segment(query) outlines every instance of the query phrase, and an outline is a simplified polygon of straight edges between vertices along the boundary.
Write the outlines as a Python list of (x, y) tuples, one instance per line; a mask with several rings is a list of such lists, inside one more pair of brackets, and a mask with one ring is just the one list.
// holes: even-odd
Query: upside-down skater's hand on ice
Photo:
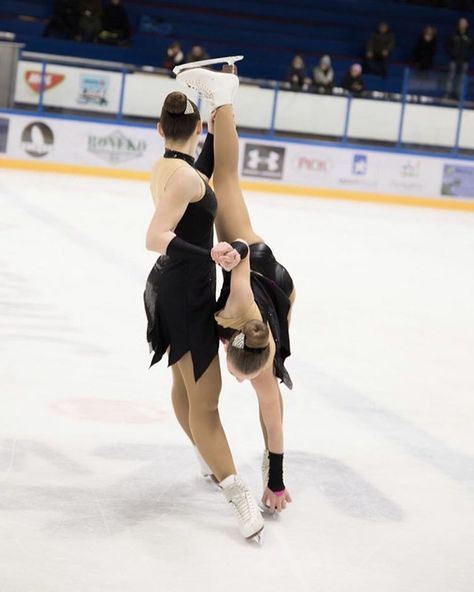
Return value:
[(264, 492), (262, 497), (262, 501), (263, 505), (267, 508), (269, 512), (280, 512), (286, 508), (287, 503), (291, 503), (292, 499), (287, 489), (280, 492), (274, 492), (267, 487)]

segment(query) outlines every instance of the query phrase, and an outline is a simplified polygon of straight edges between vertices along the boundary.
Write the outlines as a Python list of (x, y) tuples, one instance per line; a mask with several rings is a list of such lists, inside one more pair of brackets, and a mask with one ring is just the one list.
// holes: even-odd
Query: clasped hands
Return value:
[(229, 243), (225, 242), (220, 242), (213, 247), (211, 251), (211, 257), (214, 262), (222, 267), (224, 270), (229, 272), (233, 269), (239, 264), (241, 259), (239, 254)]

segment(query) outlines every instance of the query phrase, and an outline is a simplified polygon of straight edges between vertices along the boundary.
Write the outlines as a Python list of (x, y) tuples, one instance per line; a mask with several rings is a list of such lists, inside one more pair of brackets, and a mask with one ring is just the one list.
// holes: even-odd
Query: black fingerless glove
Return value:
[(166, 255), (175, 260), (182, 259), (180, 260), (190, 259), (211, 260), (210, 252), (204, 248), (185, 241), (176, 235), (169, 243), (166, 251)]
[(280, 454), (276, 453), (269, 452), (269, 471), (268, 488), (274, 492), (283, 491), (285, 487), (283, 480), (283, 453)]
[(195, 168), (202, 173), (209, 179), (212, 177), (214, 169), (214, 134), (208, 133), (205, 140), (200, 154), (195, 163)]
[(245, 259), (248, 255), (249, 251), (249, 248), (246, 243), (238, 240), (232, 242), (231, 245), (239, 254), (241, 258), (241, 260)]

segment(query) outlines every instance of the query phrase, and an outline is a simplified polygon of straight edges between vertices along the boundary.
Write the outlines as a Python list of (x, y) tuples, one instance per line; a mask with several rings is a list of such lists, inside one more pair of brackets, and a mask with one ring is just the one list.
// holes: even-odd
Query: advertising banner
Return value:
[(37, 62), (21, 61), (18, 67), (15, 96), (16, 103), (38, 104), (42, 81), (44, 86), (43, 105), (51, 107), (109, 113), (117, 113), (119, 108), (120, 94), (122, 79), (122, 73), (48, 64), (43, 78), (42, 73), (42, 64)]
[(307, 187), (340, 189), (404, 195), (412, 195), (432, 197), (441, 195), (442, 173), (442, 159), (408, 155), (383, 151), (370, 151), (318, 145), (306, 143), (244, 140), (241, 152), (241, 173), (243, 178), (276, 180), (288, 185)]
[(29, 159), (83, 166), (107, 167), (114, 169), (149, 171), (154, 163), (162, 153), (164, 144), (155, 129), (151, 128), (73, 121), (51, 118), (41, 118), (22, 116), (13, 116), (10, 121), (8, 156), (17, 159)]
[(474, 166), (470, 166), (455, 164), (445, 164), (443, 168), (442, 195), (453, 197), (465, 197), (474, 198)]
[(4, 117), (0, 117), (0, 153), (6, 153), (7, 149), (7, 145), (9, 128), (9, 119)]
[[(279, 141), (254, 138), (242, 138), (240, 144), (240, 172), (243, 181), (255, 181), (256, 189), (270, 191), (282, 184), (289, 193), (309, 190), (314, 196), (329, 191), (328, 195), (354, 196), (398, 196), (416, 199), (423, 198), (441, 198), (445, 200), (474, 199), (474, 166), (471, 161), (448, 159), (376, 150), (364, 150), (283, 140)], [(155, 127), (73, 120), (55, 117), (37, 117), (29, 115), (0, 116), (0, 158), (85, 167), (112, 171), (149, 173), (153, 165), (163, 154), (164, 144)], [(100, 89), (90, 86), (90, 96), (101, 97)]]

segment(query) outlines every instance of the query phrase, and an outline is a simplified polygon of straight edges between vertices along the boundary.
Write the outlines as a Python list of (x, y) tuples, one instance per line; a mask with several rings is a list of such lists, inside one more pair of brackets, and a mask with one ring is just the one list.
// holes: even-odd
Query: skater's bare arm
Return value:
[[(184, 167), (175, 172), (169, 180), (164, 190), (160, 196), (153, 194), (154, 200), (157, 206), (148, 229), (146, 237), (146, 249), (160, 253), (166, 253), (169, 244), (176, 236), (174, 232), (177, 225), (184, 214), (189, 203), (197, 201), (201, 197), (202, 189), (202, 184), (200, 179), (192, 169), (188, 170)], [(152, 183), (152, 192), (156, 192), (156, 185)]]
[[(283, 453), (283, 416), (281, 398), (279, 387), (271, 367), (263, 372), (256, 378), (251, 381), (258, 398), (261, 417), (267, 433), (268, 450), (278, 455)], [(290, 493), (286, 487), (283, 490), (276, 492), (266, 486), (263, 493), (262, 502), (267, 509), (271, 512), (280, 512), (286, 508), (287, 503), (292, 501)]]
[(273, 452), (283, 454), (283, 428), (282, 417), (281, 400), (279, 388), (277, 381), (273, 373), (273, 367), (271, 366), (262, 372), (255, 378), (251, 380), (252, 385), (256, 392), (262, 417), (268, 436), (268, 448)]
[(220, 314), (225, 318), (236, 318), (246, 313), (254, 301), (253, 293), (251, 288), (250, 277), (250, 259), (248, 255), (232, 270), (231, 277), (230, 294), (223, 312)]

